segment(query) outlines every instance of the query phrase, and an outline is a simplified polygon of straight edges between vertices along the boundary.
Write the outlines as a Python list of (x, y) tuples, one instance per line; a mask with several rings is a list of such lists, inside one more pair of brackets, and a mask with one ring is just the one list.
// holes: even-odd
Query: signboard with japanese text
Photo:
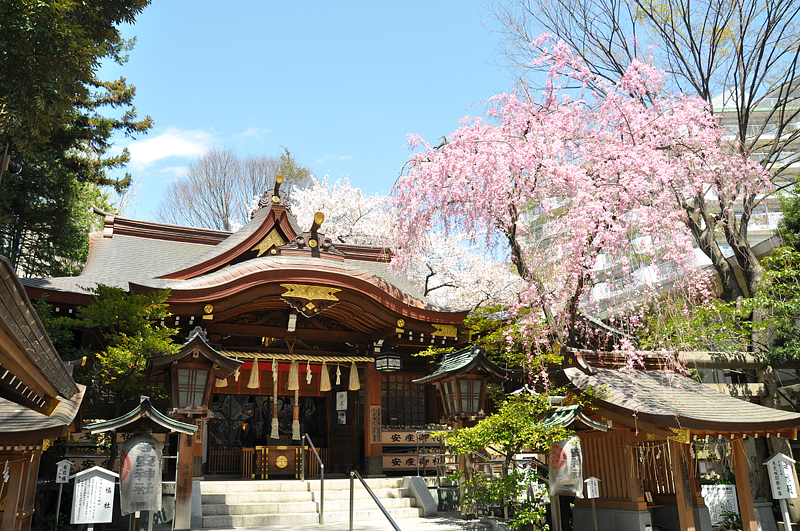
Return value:
[(599, 489), (599, 479), (595, 477), (590, 477), (584, 481), (586, 484), (587, 494), (587, 498), (591, 499), (600, 498)]
[(428, 433), (417, 433), (413, 431), (393, 430), (383, 428), (381, 434), (381, 444), (385, 446), (398, 445), (416, 445), (418, 439), (420, 445), (438, 445), (441, 439), (433, 437), (433, 435)]
[[(398, 470), (417, 469), (417, 454), (384, 454), (382, 458), (384, 471), (391, 469)], [(435, 467), (442, 463), (443, 456), (419, 456), (419, 468), (430, 468)]]
[(340, 392), (336, 392), (336, 411), (347, 411), (347, 391), (342, 391)]
[(768, 469), (773, 498), (776, 499), (788, 499), (797, 497), (797, 488), (794, 479), (792, 468), (795, 462), (794, 460), (783, 454), (777, 453), (764, 464)]
[(75, 480), (73, 495), (73, 503), (70, 524), (78, 524), (108, 523), (112, 521), (112, 517), (115, 481), (118, 475), (112, 471), (97, 467), (80, 472), (74, 476)]
[(68, 483), (69, 481), (70, 470), (72, 463), (68, 460), (63, 460), (57, 463), (56, 483), (61, 484)]
[(120, 444), (120, 500), (121, 512), (122, 516), (139, 511), (159, 511), (161, 507), (161, 464), (163, 444), (158, 441), (150, 435), (138, 434)]
[(738, 502), (735, 485), (701, 485), (701, 491), (705, 504), (708, 508), (712, 525), (718, 525), (723, 521), (722, 515), (723, 511), (736, 514), (739, 514)]

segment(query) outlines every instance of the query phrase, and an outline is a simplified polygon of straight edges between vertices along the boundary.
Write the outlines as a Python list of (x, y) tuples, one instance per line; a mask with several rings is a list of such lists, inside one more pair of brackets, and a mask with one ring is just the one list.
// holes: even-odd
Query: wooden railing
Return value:
[(241, 467), (242, 461), (240, 448), (209, 448), (209, 454), (208, 471), (210, 474), (221, 473), (227, 473), (231, 474), (241, 472)]

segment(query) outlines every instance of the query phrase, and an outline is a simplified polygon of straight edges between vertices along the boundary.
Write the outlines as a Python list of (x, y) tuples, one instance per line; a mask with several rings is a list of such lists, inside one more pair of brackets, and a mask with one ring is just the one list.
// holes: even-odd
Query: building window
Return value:
[(462, 410), (465, 413), (477, 413), (479, 409), (480, 403), (482, 380), (474, 379), (460, 379)]
[(178, 401), (179, 407), (186, 408), (198, 408), (203, 407), (203, 396), (205, 391), (206, 381), (208, 375), (208, 371), (182, 369), (178, 369)]
[(381, 380), (381, 399), (383, 423), (387, 425), (399, 425), (420, 426), (425, 424), (425, 414), (426, 408), (424, 387), (412, 382), (413, 376), (393, 373), (383, 373)]

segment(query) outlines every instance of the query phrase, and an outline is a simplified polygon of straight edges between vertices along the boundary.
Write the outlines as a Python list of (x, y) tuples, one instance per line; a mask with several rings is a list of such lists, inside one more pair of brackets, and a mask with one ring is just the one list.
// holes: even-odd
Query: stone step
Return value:
[[(294, 491), (288, 492), (280, 491), (270, 492), (266, 491), (258, 492), (253, 492), (209, 494), (201, 493), (202, 504), (248, 504), (271, 503), (297, 503), (309, 501), (319, 501), (322, 494), (318, 491)], [(392, 499), (410, 496), (408, 489), (395, 488), (373, 489), (373, 493), (380, 499)], [(349, 490), (345, 491), (339, 490), (330, 490), (326, 488), (324, 497), (326, 501), (331, 500), (349, 500), (350, 496)], [(356, 489), (353, 494), (355, 499), (371, 499), (369, 494), (364, 488)]]
[[(265, 514), (277, 514), (287, 512), (287, 504), (279, 503), (230, 504), (207, 504), (204, 502), (202, 506), (202, 512), (203, 516), (242, 515)], [(318, 506), (317, 502), (307, 501), (291, 503), (290, 507), (292, 512), (305, 513), (317, 513)]]
[[(252, 527), (286, 525), (314, 524), (319, 522), (319, 517), (317, 513), (284, 513), (282, 514), (233, 515), (203, 516), (203, 528), (207, 529)], [(410, 508), (401, 508), (387, 509), (388, 513), (395, 519), (417, 518), (421, 516), (421, 509), (409, 507)], [(354, 511), (354, 520), (365, 521), (385, 519), (379, 509), (373, 510), (360, 510)], [(350, 515), (349, 511), (333, 511), (329, 513), (326, 508), (324, 517), (326, 524), (330, 523), (349, 522)]]
[[(288, 480), (284, 481), (266, 480), (254, 481), (250, 480), (234, 481), (204, 481), (200, 483), (202, 494), (210, 494), (244, 492), (284, 492), (320, 490), (320, 483), (318, 479), (304, 481), (300, 480)], [(383, 488), (402, 488), (403, 484), (402, 478), (370, 478), (365, 481), (372, 490)], [(350, 479), (325, 479), (325, 491), (342, 490), (350, 490)], [(363, 488), (356, 480), (356, 489)]]
[[(315, 502), (290, 503), (289, 504), (275, 503), (264, 503), (233, 505), (229, 504), (203, 504), (203, 516), (240, 515), (275, 514), (290, 511), (294, 513), (318, 513), (319, 504)], [(394, 499), (382, 499), (381, 504), (387, 509), (415, 507), (415, 500), (408, 498), (396, 498)], [(325, 513), (349, 511), (350, 501), (349, 500), (325, 501)], [(363, 511), (377, 509), (375, 502), (371, 499), (354, 500), (354, 510)]]
[(298, 492), (265, 492), (205, 494), (201, 494), (201, 499), (203, 504), (236, 504), (281, 503), (296, 503), (313, 501), (313, 493), (297, 491)]
[[(377, 489), (371, 489), (378, 499), (407, 497), (411, 495), (409, 489), (397, 488), (381, 488)], [(350, 490), (328, 490), (327, 485), (324, 493), (325, 503), (329, 500), (350, 500)], [(353, 493), (355, 499), (371, 499), (369, 493), (363, 488), (356, 488)], [(311, 491), (312, 497), (317, 502), (320, 498), (320, 490)]]

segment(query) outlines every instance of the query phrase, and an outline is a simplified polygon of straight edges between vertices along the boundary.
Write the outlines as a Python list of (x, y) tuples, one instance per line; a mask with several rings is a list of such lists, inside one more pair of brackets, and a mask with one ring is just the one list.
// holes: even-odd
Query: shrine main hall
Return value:
[[(286, 196), (278, 184), (263, 195), (249, 223), (234, 233), (129, 219), (96, 210), (104, 219), (103, 231), (90, 234), (90, 252), (83, 272), (75, 277), (23, 279), (30, 299), (46, 296), (58, 314), (68, 315), (93, 301), (91, 289), (99, 285), (115, 286), (136, 294), (169, 289), (169, 316), (162, 324), (178, 329), (176, 343), (185, 343), (199, 326), (219, 365), (230, 359), (237, 369), (226, 378), (215, 378), (215, 374), (186, 371), (179, 377), (151, 374), (150, 379), (162, 377), (170, 390), (191, 402), (178, 416), (176, 408), (166, 412), (200, 427), (195, 437), (195, 474), (251, 472), (243, 469), (238, 455), (246, 448), (281, 448), (290, 455), (300, 444), (298, 426), (326, 456), (326, 471), (348, 473), (352, 468), (367, 474), (408, 473), (417, 466), (412, 455), (416, 429), (438, 422), (446, 413), (437, 386), (412, 383), (431, 373), (430, 359), (412, 356), (427, 347), (462, 347), (468, 340), (463, 321), (468, 312), (443, 307), (422, 295), (406, 278), (390, 269), (387, 249), (341, 243), (325, 235), (323, 214), (318, 212), (311, 227), (300, 227), (288, 208)], [(209, 394), (202, 396), (208, 379), (215, 380)], [(468, 385), (467, 393), (483, 391)]]

